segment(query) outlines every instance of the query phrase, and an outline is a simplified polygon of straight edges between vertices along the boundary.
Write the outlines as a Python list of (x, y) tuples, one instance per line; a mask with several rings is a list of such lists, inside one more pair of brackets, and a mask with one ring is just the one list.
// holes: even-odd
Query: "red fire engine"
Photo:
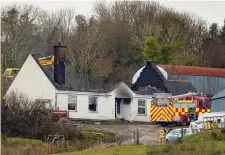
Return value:
[(162, 95), (159, 97), (156, 96), (151, 102), (150, 114), (151, 120), (152, 122), (156, 122), (160, 124), (170, 124), (172, 123), (177, 124), (188, 125), (188, 122), (189, 124), (191, 120), (196, 120), (200, 113), (206, 113), (210, 112), (210, 103), (208, 97), (204, 96), (197, 96), (193, 94), (183, 94), (185, 95), (176, 96), (172, 97), (172, 96), (168, 97), (168, 96), (163, 97)]

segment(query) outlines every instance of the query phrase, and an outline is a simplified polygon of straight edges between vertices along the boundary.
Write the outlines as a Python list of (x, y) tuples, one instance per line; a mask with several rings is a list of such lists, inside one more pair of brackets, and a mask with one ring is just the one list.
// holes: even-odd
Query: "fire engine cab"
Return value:
[(194, 96), (194, 94), (186, 94), (178, 96), (174, 96), (162, 94), (155, 94), (151, 103), (150, 113), (151, 121), (154, 122), (158, 123), (162, 125), (169, 124), (180, 124), (185, 126), (189, 124), (192, 121), (196, 121), (200, 113), (206, 113), (210, 112), (210, 104), (209, 99), (205, 96)]

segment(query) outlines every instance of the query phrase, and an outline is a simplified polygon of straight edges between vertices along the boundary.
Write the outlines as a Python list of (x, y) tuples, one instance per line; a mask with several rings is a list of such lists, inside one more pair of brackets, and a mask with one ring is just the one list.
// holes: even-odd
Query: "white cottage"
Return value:
[[(65, 85), (66, 81), (65, 76), (65, 62), (63, 62), (63, 49), (62, 51), (63, 46), (54, 46), (55, 59), (54, 70), (50, 67), (44, 67), (39, 64), (38, 60), (35, 55), (29, 55), (18, 74), (11, 85), (7, 91), (5, 96), (7, 96), (13, 91), (17, 91), (26, 95), (30, 100), (37, 101), (50, 101), (50, 107), (54, 109), (67, 110), (69, 114), (69, 119), (83, 119), (106, 120), (112, 120), (117, 118), (126, 120), (131, 121), (141, 121), (150, 122), (150, 102), (153, 96), (139, 92), (133, 92), (125, 83), (121, 82), (117, 84), (109, 90), (84, 90), (76, 89), (69, 87)], [(61, 54), (62, 55), (57, 55), (57, 52)]]

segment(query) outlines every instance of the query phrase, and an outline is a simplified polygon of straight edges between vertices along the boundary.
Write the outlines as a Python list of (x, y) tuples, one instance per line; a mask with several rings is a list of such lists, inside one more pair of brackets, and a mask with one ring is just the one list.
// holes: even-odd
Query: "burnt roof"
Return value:
[(66, 61), (66, 84), (64, 85), (60, 85), (54, 81), (54, 71), (52, 67), (53, 66), (44, 66), (40, 65), (39, 61), (37, 60), (41, 57), (40, 56), (35, 54), (31, 54), (34, 59), (42, 70), (46, 76), (57, 90), (71, 91), (88, 92), (105, 93), (110, 92), (117, 88), (122, 82), (117, 83), (117, 84), (110, 88), (100, 89), (87, 89), (77, 88), (74, 83), (75, 79), (75, 75), (74, 77), (75, 72), (73, 71), (72, 67), (68, 61)]
[(43, 72), (53, 85), (56, 89), (61, 90), (70, 91), (75, 90), (71, 87), (69, 87), (65, 85), (59, 85), (58, 83), (54, 82), (54, 72), (52, 66), (44, 66), (40, 65), (39, 61), (37, 60), (41, 57), (36, 56), (38, 55), (32, 54), (31, 54), (34, 59), (42, 70)]
[[(133, 84), (132, 89), (132, 90), (137, 91), (141, 87), (151, 86), (152, 87), (156, 87), (157, 89), (166, 93), (172, 93), (172, 95), (178, 95), (188, 93), (189, 91), (194, 92), (196, 92), (196, 90), (191, 83), (191, 82), (178, 81), (174, 81), (166, 80), (166, 79), (158, 68), (153, 62), (154, 61), (147, 61), (147, 63), (145, 67), (140, 74), (140, 75), (136, 82)], [(151, 90), (149, 90), (149, 94), (151, 94)]]
[(152, 95), (154, 93), (165, 93), (165, 91), (157, 89), (156, 87), (146, 86), (147, 87), (142, 87), (138, 88), (138, 91), (134, 91), (136, 94), (141, 95)]
[(173, 94), (174, 95), (186, 94), (187, 93), (190, 91), (193, 92), (197, 92), (196, 90), (191, 83), (192, 82), (177, 81), (173, 80), (175, 81), (172, 81), (168, 80), (166, 84), (166, 86), (169, 92)]

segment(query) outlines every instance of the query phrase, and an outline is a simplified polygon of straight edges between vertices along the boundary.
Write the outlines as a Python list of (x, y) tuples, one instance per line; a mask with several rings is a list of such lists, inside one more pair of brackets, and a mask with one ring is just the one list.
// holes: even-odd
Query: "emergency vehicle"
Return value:
[[(3, 76), (8, 79), (13, 80), (14, 80), (20, 70), (20, 68), (7, 68), (4, 73)], [(50, 56), (39, 58), (38, 62), (39, 60), (40, 65), (45, 66), (52, 66), (53, 70), (54, 68), (54, 56), (52, 55)]]
[(152, 122), (156, 122), (162, 125), (169, 124), (180, 124), (185, 126), (189, 124), (192, 121), (196, 121), (200, 113), (206, 113), (210, 112), (210, 106), (209, 101), (207, 97), (195, 96), (193, 96), (197, 94), (192, 94), (188, 93), (190, 94), (186, 94), (178, 96), (165, 96), (164, 94), (160, 96), (158, 96), (159, 94), (155, 96), (153, 96), (153, 100), (151, 102), (150, 114), (151, 120)]

